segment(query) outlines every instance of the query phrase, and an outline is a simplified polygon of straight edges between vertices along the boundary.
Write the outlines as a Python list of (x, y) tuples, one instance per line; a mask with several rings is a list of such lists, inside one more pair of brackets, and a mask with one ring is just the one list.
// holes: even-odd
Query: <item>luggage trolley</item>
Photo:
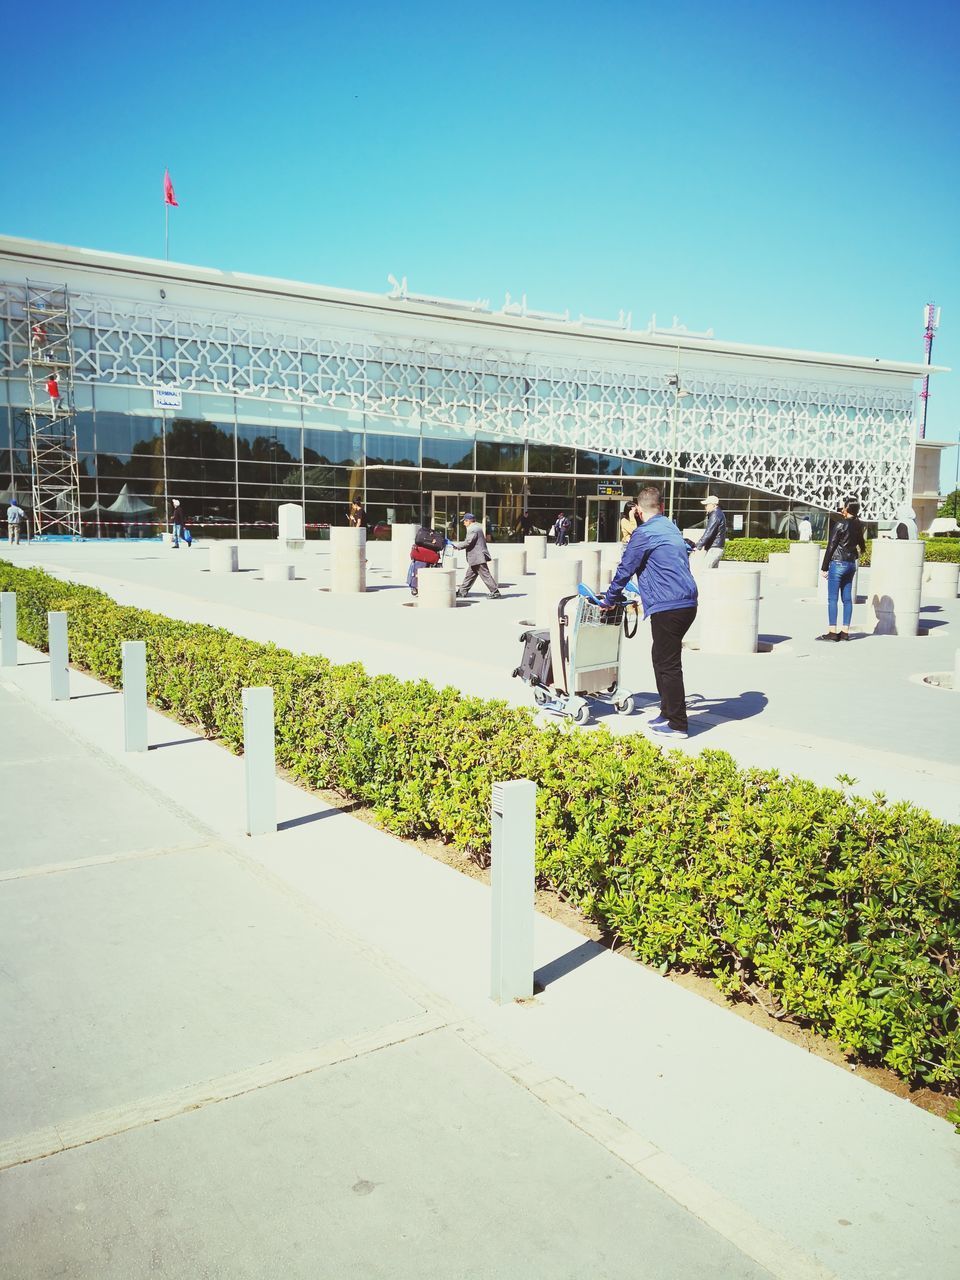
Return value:
[[(532, 686), (534, 700), (538, 706), (584, 724), (591, 719), (591, 703), (611, 703), (620, 714), (631, 714), (636, 708), (636, 695), (620, 686), (621, 647), (623, 636), (633, 637), (639, 620), (635, 592), (630, 602), (602, 610), (598, 597), (582, 583), (578, 594), (559, 601), (556, 623), (549, 629), (526, 631), (521, 637), (524, 647), (521, 663), (512, 673)], [(628, 629), (631, 615), (634, 619), (633, 629)]]

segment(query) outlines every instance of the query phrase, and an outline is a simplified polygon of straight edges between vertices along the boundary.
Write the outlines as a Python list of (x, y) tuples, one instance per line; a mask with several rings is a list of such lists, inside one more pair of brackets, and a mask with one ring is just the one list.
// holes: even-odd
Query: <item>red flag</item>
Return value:
[(178, 202), (175, 196), (173, 185), (168, 170), (165, 169), (164, 178), (164, 203), (178, 208)]

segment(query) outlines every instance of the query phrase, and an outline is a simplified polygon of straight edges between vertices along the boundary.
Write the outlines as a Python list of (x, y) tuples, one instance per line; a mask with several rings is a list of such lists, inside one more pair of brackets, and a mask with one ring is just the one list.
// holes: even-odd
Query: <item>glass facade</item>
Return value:
[[(616, 540), (621, 505), (645, 483), (659, 484), (669, 498), (670, 469), (602, 453), (417, 423), (356, 412), (199, 394), (184, 394), (181, 411), (154, 411), (142, 390), (113, 387), (82, 388), (85, 405), (76, 414), (84, 536), (153, 536), (163, 528), (171, 497), (179, 498), (204, 536), (270, 536), (277, 524), (278, 503), (303, 503), (310, 536), (320, 536), (328, 525), (345, 523), (349, 501), (359, 497), (370, 515), (372, 536), (384, 536), (393, 522), (447, 523), (467, 504), (482, 506), (491, 536), (500, 540), (519, 539), (519, 517), (528, 510), (535, 530), (548, 531), (560, 510), (574, 517), (578, 538)], [(702, 496), (716, 492), (727, 512), (731, 536), (794, 536), (799, 514), (809, 514), (816, 530), (824, 518), (822, 510), (745, 487), (717, 482), (682, 468), (682, 453), (674, 477), (674, 514), (682, 529), (703, 524)], [(20, 406), (0, 404), (0, 489), (30, 493), (29, 453), (17, 445)], [(124, 488), (144, 505), (136, 514), (110, 512)]]

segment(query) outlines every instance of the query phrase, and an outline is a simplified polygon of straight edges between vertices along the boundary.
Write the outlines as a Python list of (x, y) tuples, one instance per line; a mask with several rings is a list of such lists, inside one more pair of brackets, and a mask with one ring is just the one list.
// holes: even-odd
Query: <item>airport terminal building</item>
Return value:
[(0, 489), (33, 509), (35, 530), (60, 535), (109, 536), (156, 533), (177, 496), (206, 534), (269, 535), (279, 501), (303, 502), (309, 527), (343, 524), (350, 499), (364, 501), (373, 524), (418, 521), (455, 530), (461, 513), (472, 509), (501, 538), (511, 536), (524, 509), (544, 531), (561, 510), (575, 517), (578, 537), (614, 539), (623, 500), (645, 482), (660, 482), (681, 528), (701, 523), (705, 492), (721, 496), (733, 535), (784, 535), (807, 513), (818, 531), (844, 495), (857, 494), (868, 520), (890, 520), (914, 491), (917, 390), (926, 366), (915, 363), (733, 344), (675, 329), (632, 330), (627, 316), (611, 322), (530, 312), (524, 305), (457, 301), (410, 294), (404, 281), (382, 296), (16, 239), (0, 236)]

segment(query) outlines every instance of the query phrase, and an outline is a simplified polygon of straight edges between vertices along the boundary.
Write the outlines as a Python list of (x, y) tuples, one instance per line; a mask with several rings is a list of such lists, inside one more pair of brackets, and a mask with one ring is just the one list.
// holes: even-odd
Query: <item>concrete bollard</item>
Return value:
[(711, 571), (703, 573), (698, 581), (699, 597), (697, 634), (700, 652), (716, 654), (749, 654), (757, 651), (760, 591), (760, 569), (739, 569), (721, 572)]
[(500, 566), (500, 572), (504, 581), (514, 584), (521, 582), (526, 573), (526, 566), (527, 556), (525, 547), (509, 544), (498, 545), (497, 549)]
[(252, 836), (276, 832), (276, 775), (275, 752), (274, 699), (272, 687), (243, 688), (242, 696), (246, 814), (246, 832)]
[(601, 550), (600, 579), (600, 589), (605, 591), (618, 567), (625, 549), (625, 544), (617, 544), (613, 546), (605, 545)]
[(417, 602), (419, 607), (431, 609), (454, 609), (456, 602), (456, 569), (438, 567), (421, 568), (418, 577), (418, 595)]
[(960, 693), (960, 647), (955, 652), (953, 680), (953, 690)]
[(68, 616), (66, 612), (48, 612), (48, 643), (50, 667), (51, 700), (70, 700), (69, 679)]
[(492, 793), (491, 874), (491, 998), (499, 1004), (529, 998), (533, 995), (534, 957), (534, 910), (536, 803), (536, 784), (525, 779), (493, 784)]
[(549, 628), (556, 621), (558, 604), (562, 598), (576, 594), (581, 577), (581, 561), (572, 557), (563, 557), (541, 561), (536, 567), (537, 577), (535, 599), (535, 624), (537, 628)]
[(330, 533), (331, 575), (331, 590), (338, 594), (362, 593), (366, 591), (366, 529), (350, 527), (331, 527)]
[(499, 586), (500, 582), (500, 561), (498, 556), (492, 556), (490, 560), (487, 564), (488, 569), (493, 579)]
[(418, 525), (407, 523), (400, 524), (394, 523), (391, 527), (391, 575), (394, 580), (405, 581), (410, 563), (410, 551), (413, 545)]
[(790, 585), (801, 588), (816, 588), (818, 581), (823, 549), (815, 543), (797, 543), (791, 547), (788, 554), (787, 579)]
[(239, 572), (239, 545), (215, 540), (210, 543), (210, 554), (209, 566), (212, 574), (226, 574)]
[(767, 569), (767, 576), (769, 581), (786, 581), (790, 574), (789, 564), (790, 560), (790, 552), (772, 552), (768, 554)]
[(526, 553), (527, 572), (533, 572), (535, 565), (546, 558), (547, 535), (537, 535), (525, 535), (524, 540), (524, 546)]
[(15, 592), (1, 592), (0, 597), (0, 667), (16, 667), (18, 659), (17, 636), (17, 601)]
[(574, 548), (564, 549), (564, 554), (575, 558), (579, 558), (581, 563), (581, 581), (597, 594), (601, 589), (601, 551), (599, 547), (588, 544), (579, 544)]
[(305, 533), (304, 510), (301, 505), (294, 503), (283, 503), (278, 508), (278, 541), (282, 547), (288, 551), (302, 551), (305, 546)]
[(264, 571), (264, 579), (267, 581), (291, 581), (295, 579), (295, 566), (291, 564), (270, 563), (266, 565)]
[(144, 641), (131, 641), (122, 643), (122, 667), (124, 722), (124, 751), (144, 752), (148, 750), (147, 715), (146, 646)]
[(926, 562), (925, 567), (923, 591), (924, 598), (934, 600), (953, 600), (957, 598), (960, 581), (960, 564), (935, 562)]
[(873, 634), (880, 635), (914, 636), (918, 635), (925, 548), (923, 541), (875, 539), (871, 547), (870, 600), (876, 619)]

